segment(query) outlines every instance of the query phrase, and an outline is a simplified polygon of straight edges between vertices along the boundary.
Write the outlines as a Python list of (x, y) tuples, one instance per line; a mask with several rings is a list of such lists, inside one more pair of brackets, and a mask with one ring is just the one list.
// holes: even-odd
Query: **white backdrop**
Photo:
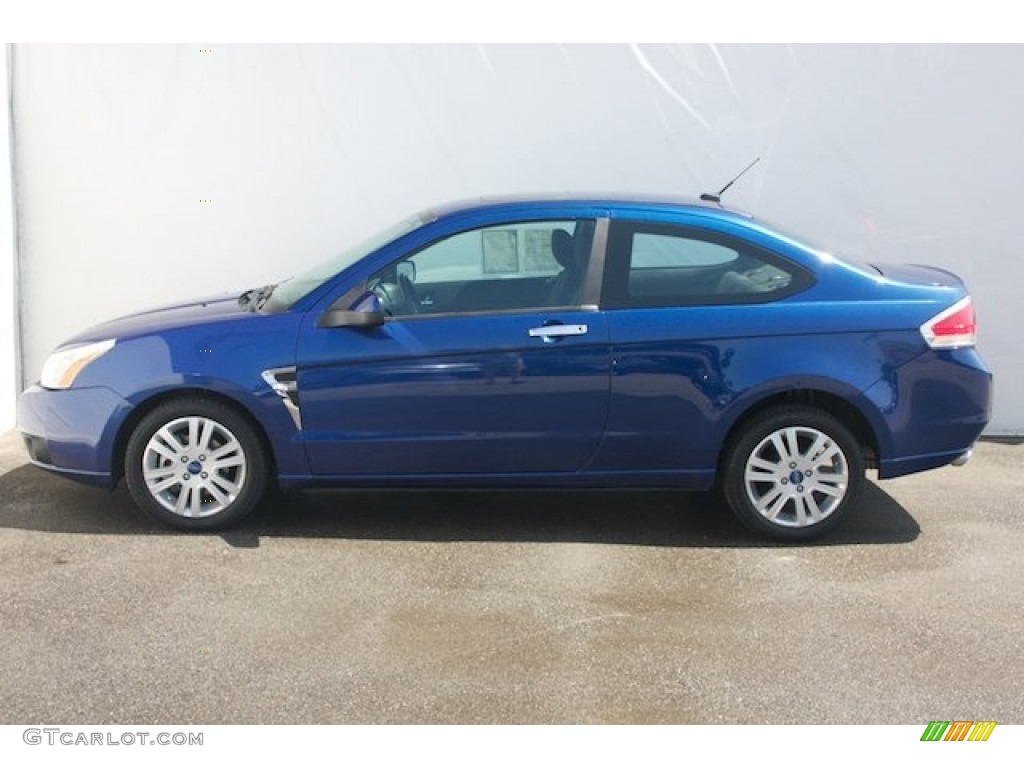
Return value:
[(598, 189), (695, 195), (716, 190), (757, 155), (763, 161), (729, 192), (726, 200), (831, 248), (875, 260), (924, 262), (952, 269), (969, 281), (980, 317), (983, 354), (998, 376), (993, 433), (1024, 433), (1024, 345), (1015, 314), (1024, 270), (1019, 242), (1024, 195), (1020, 126), (1024, 115), (1024, 48), (1016, 46), (212, 46), (14, 46), (15, 147), (25, 376), (34, 380), (49, 349), (79, 328), (150, 305), (276, 281), (410, 212), (444, 201), (493, 193)]
[(0, 59), (0, 133), (0, 434), (15, 423), (14, 407), (16, 393), (21, 384), (16, 362), (17, 353), (15, 327), (15, 297), (14, 293), (15, 271), (15, 241), (9, 137), (9, 83), (7, 54), (10, 46), (5, 46), (5, 50)]

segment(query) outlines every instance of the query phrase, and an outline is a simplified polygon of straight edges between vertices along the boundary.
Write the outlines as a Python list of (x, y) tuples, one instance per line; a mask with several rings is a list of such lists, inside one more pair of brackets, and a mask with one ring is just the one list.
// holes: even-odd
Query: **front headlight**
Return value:
[(59, 349), (50, 355), (43, 366), (40, 382), (41, 386), (48, 389), (66, 389), (70, 387), (79, 373), (91, 362), (110, 350), (115, 344), (115, 338), (64, 349)]

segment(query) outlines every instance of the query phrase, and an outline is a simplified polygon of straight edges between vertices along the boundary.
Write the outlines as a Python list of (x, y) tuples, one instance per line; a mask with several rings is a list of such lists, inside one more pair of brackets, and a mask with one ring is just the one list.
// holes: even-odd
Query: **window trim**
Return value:
[[(607, 252), (600, 303), (601, 309), (636, 309), (702, 306), (721, 306), (769, 303), (790, 297), (811, 287), (817, 280), (808, 268), (765, 247), (742, 238), (698, 227), (659, 221), (618, 219), (612, 223), (608, 237)], [(725, 247), (735, 251), (742, 257), (751, 256), (787, 272), (793, 276), (790, 284), (778, 291), (742, 294), (700, 294), (692, 296), (672, 296), (632, 297), (629, 292), (632, 240), (634, 234), (664, 235), (695, 240)]]

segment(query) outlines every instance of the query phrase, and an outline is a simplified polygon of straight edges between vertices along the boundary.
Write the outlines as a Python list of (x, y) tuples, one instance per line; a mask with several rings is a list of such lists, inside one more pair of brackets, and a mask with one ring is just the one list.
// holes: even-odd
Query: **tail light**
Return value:
[(932, 318), (921, 326), (920, 330), (926, 342), (934, 349), (947, 349), (976, 345), (976, 318), (971, 298), (968, 296)]

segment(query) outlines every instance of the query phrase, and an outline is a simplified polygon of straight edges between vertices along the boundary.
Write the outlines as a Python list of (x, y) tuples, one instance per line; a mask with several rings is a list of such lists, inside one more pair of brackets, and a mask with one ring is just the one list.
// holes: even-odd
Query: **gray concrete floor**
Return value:
[(924, 723), (939, 718), (1024, 723), (1022, 630), (1024, 447), (983, 443), (971, 464), (869, 486), (855, 520), (822, 543), (797, 547), (766, 544), (746, 534), (712, 496), (656, 492), (338, 492), (285, 495), (268, 502), (235, 532), (189, 536), (164, 530), (137, 511), (123, 488), (112, 494), (72, 484), (26, 465), (18, 437), (13, 433), (0, 438), (0, 723), (122, 723)]

